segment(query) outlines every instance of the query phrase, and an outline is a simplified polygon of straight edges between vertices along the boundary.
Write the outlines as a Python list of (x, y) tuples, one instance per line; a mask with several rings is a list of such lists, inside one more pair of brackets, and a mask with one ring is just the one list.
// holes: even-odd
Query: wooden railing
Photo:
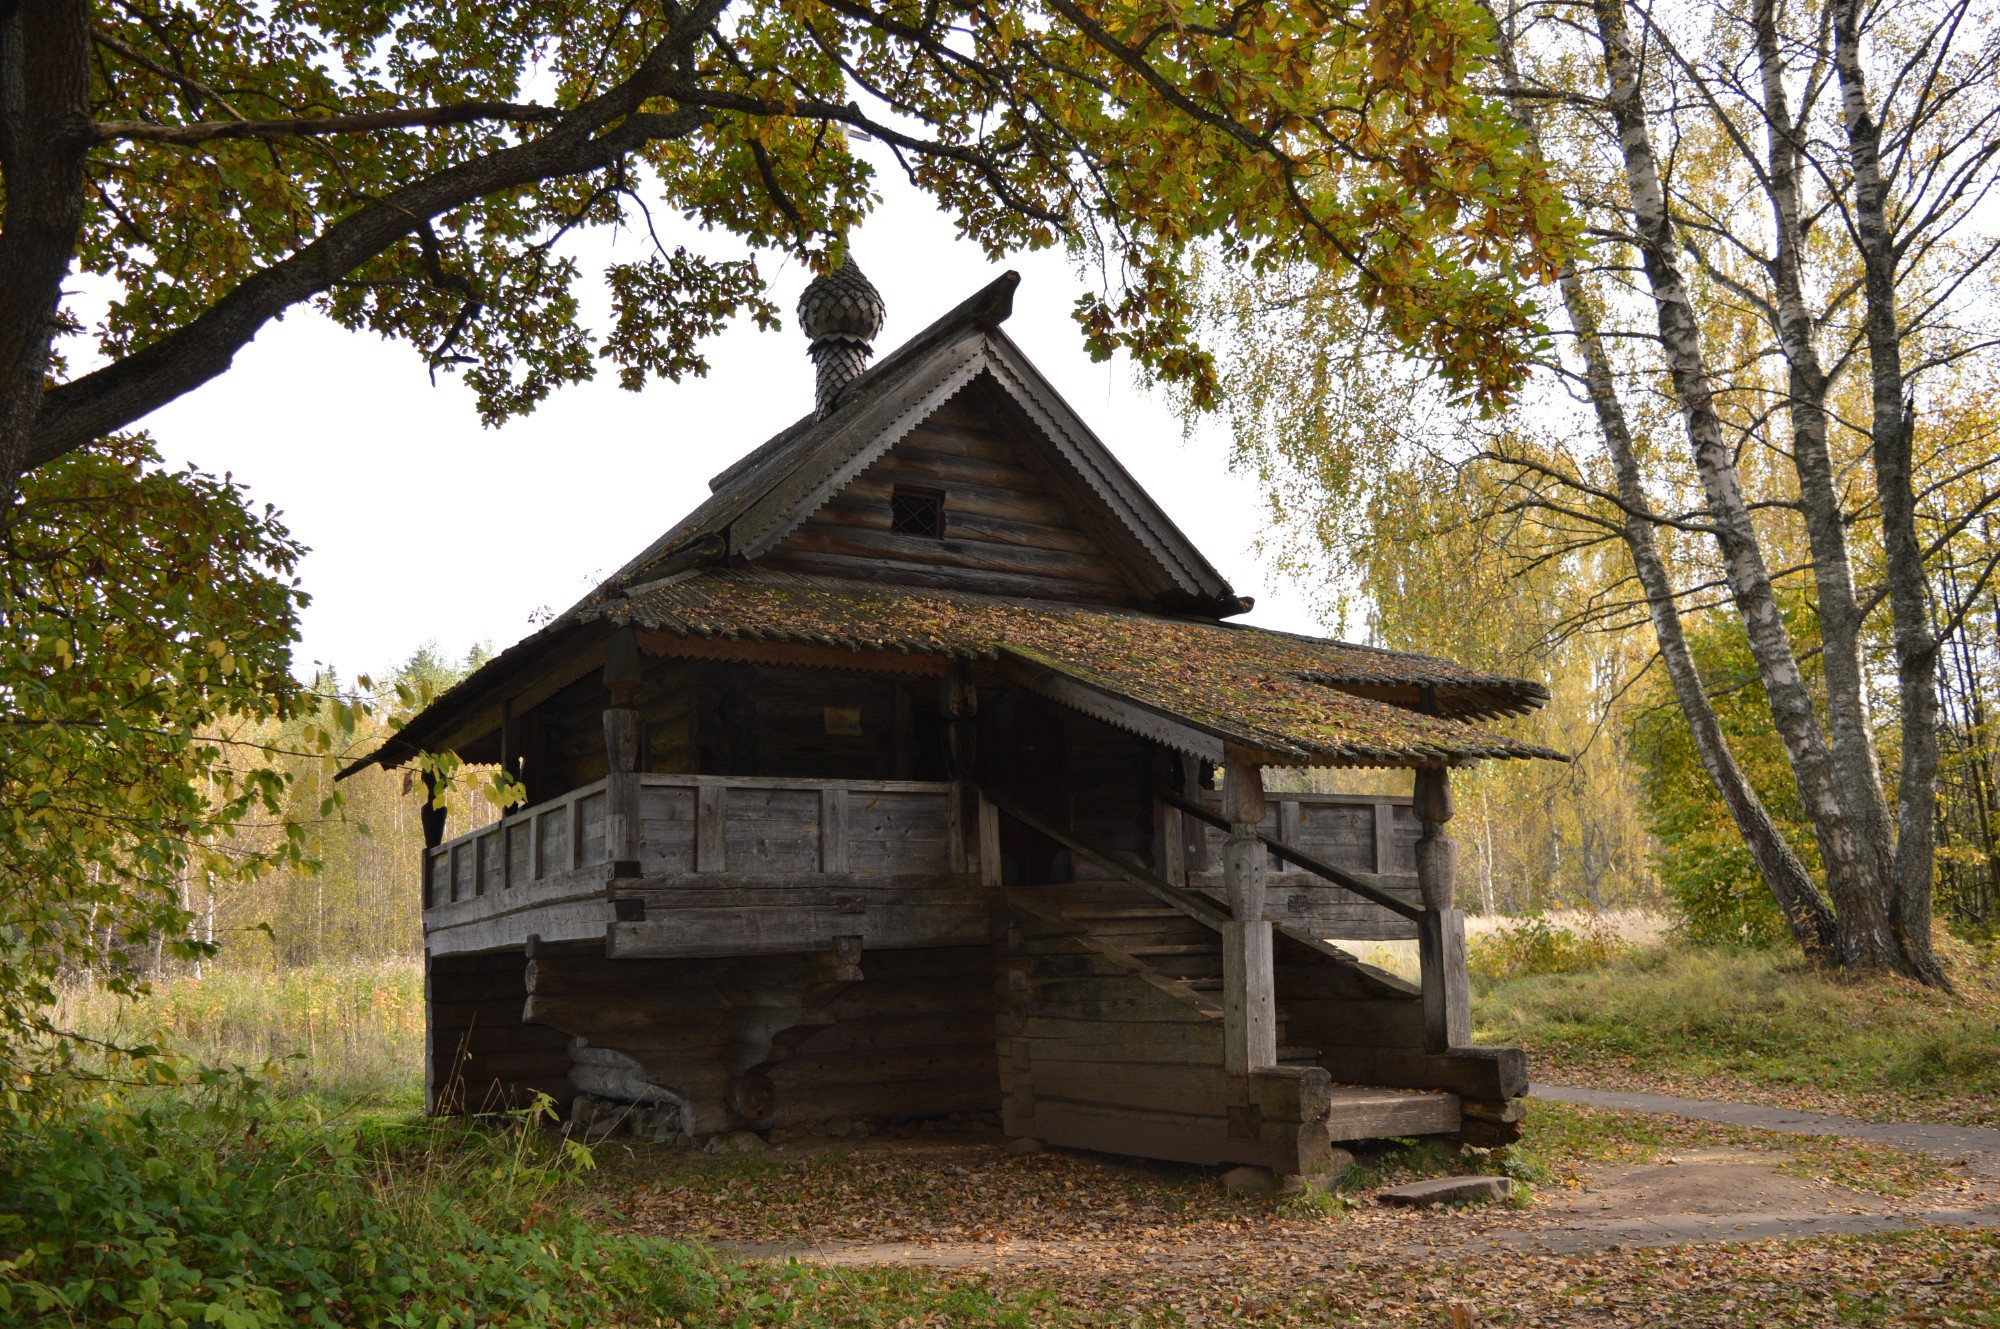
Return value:
[[(841, 781), (641, 773), (629, 778), (637, 781), (637, 873), (644, 877), (717, 874), (823, 874), (853, 876), (941, 874), (967, 872), (968, 853), (953, 784), (947, 782)], [(444, 843), (423, 856), (423, 897), (425, 910), (482, 897), (502, 896), (516, 888), (613, 862), (611, 781), (599, 780)]]
[[(1273, 792), (1258, 832), (1270, 855), (1266, 870), (1267, 912), (1273, 922), (1319, 936), (1358, 940), (1406, 940), (1418, 935), (1415, 921), (1421, 902), (1413, 847), (1421, 830), (1407, 797)], [(1216, 793), (1196, 799), (1163, 792), (1157, 797), (1156, 845), (1161, 874), (1170, 881), (1221, 899), (1226, 896), (1221, 851), (1228, 834)]]

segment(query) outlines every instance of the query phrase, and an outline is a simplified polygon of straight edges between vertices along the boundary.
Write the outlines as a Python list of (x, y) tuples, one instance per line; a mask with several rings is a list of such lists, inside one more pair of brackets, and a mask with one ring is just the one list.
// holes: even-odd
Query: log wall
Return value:
[(568, 1039), (552, 1030), (523, 1023), (523, 1012), (527, 994), (527, 959), (524, 949), (473, 955), (426, 956), (427, 1045), (426, 1060), (426, 1104), (432, 1113), (489, 1112), (523, 1106), (538, 1092), (566, 1105), (570, 1096)]
[(989, 949), (983, 945), (860, 953), (852, 963), (833, 953), (734, 958), (605, 960), (601, 949), (537, 946), (529, 969), (526, 1019), (602, 1048), (613, 1048), (639, 1062), (648, 1080), (683, 1101), (684, 1128), (696, 1133), (805, 1124), (837, 1116), (916, 1117), (994, 1108), (998, 1104)]
[[(1105, 545), (1080, 526), (1074, 502), (1060, 495), (1049, 472), (1054, 460), (978, 403), (982, 388), (968, 388), (909, 433), (764, 558), (760, 565), (816, 574), (953, 588), (1019, 597), (1115, 604), (1139, 602)], [(890, 499), (898, 486), (943, 496), (943, 538), (897, 534), (891, 527)]]

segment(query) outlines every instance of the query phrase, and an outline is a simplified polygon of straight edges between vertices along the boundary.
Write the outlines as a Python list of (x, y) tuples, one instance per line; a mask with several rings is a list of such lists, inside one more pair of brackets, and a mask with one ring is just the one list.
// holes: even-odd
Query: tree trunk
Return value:
[(0, 0), (0, 181), (4, 181), (5, 210), (0, 222), (0, 308), (10, 312), (0, 323), (0, 514), (10, 511), (46, 383), (62, 285), (81, 235), (84, 210), (85, 159), (92, 132), (89, 97), (91, 40), (88, 10), (84, 0)]
[[(1629, 426), (1590, 296), (1572, 260), (1561, 269), (1560, 290), (1585, 364), (1588, 393), (1614, 467), (1623, 514), (1622, 533), (1654, 627), (1657, 646), (1700, 758), (1797, 942), (1808, 957), (1825, 962), (1836, 955), (1834, 915), (1737, 762), (1696, 668), (1665, 561), (1660, 553)], [(1495, 17), (1504, 77), (1513, 90), (1521, 87), (1509, 32)], [(1539, 126), (1530, 112), (1516, 113), (1539, 148)]]
[(1880, 164), (1880, 129), (1871, 110), (1860, 50), (1860, 7), (1856, 0), (1834, 0), (1831, 14), (1852, 177), (1852, 212), (1863, 270), (1871, 381), (1871, 449), (1879, 502), (1900, 701), (1902, 758), (1898, 792), (1897, 837), (1888, 915), (1899, 965), (1927, 984), (1948, 984), (1930, 943), (1937, 778), (1937, 642), (1930, 630), (1921, 546), (1917, 533), (1912, 463), (1914, 412), (1906, 401), (1896, 297), (1898, 255), (1890, 233), (1887, 183)]
[(1734, 453), (1725, 441), (1689, 291), (1678, 264), (1679, 243), (1673, 229), (1644, 110), (1640, 67), (1626, 23), (1623, 0), (1594, 0), (1607, 69), (1609, 107), (1617, 124), (1633, 218), (1656, 311), (1661, 342), (1735, 607), (1745, 628), (1776, 727), (1784, 742), (1805, 810), (1812, 821), (1837, 915), (1838, 961), (1851, 968), (1866, 969), (1896, 965), (1900, 955), (1889, 925), (1889, 893), (1866, 843), (1866, 824), (1850, 808), (1786, 630), (1740, 480)]
[(1893, 846), (1862, 662), (1863, 614), (1859, 606), (1829, 441), (1829, 422), (1825, 404), (1829, 383), (1817, 353), (1814, 319), (1805, 297), (1804, 259), (1807, 237), (1801, 202), (1799, 128), (1789, 102), (1775, 0), (1755, 0), (1753, 19), (1767, 136), (1765, 191), (1772, 206), (1775, 254), (1771, 269), (1775, 292), (1774, 329), (1786, 358), (1792, 453), (1813, 566), (1827, 698), (1827, 720), (1842, 800), (1860, 829), (1867, 871), (1878, 881), (1889, 881), (1893, 873)]

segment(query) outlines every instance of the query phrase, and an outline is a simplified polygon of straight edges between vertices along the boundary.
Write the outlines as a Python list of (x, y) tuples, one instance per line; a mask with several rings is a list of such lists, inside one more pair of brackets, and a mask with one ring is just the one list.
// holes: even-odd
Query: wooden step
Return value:
[(1460, 1101), (1455, 1095), (1402, 1089), (1341, 1085), (1332, 1086), (1328, 1136), (1333, 1141), (1408, 1137), (1456, 1132), (1460, 1127)]
[(1127, 953), (1135, 957), (1189, 956), (1196, 955), (1220, 955), (1220, 946), (1214, 943), (1196, 943), (1192, 944), (1159, 944), (1136, 946), (1128, 949)]
[(1317, 1064), (1324, 1050), (1317, 1045), (1280, 1045), (1277, 1049), (1277, 1059), (1280, 1064)]

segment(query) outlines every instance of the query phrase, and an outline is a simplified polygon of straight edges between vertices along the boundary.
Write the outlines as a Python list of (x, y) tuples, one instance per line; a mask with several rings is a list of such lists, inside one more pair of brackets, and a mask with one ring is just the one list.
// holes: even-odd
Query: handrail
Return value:
[(1062, 830), (1014, 800), (982, 784), (978, 786), (983, 797), (1001, 811), (1071, 852), (1109, 869), (1163, 901), (1207, 926), (1218, 930), (1234, 918), (1229, 909), (1208, 897), (1176, 886), (1124, 860), (1111, 852), (1092, 845)]
[[(1274, 854), (1407, 920), (1417, 921), (1425, 911), (1344, 871), (1259, 831), (1257, 838)], [(1199, 804), (1170, 791), (1156, 791), (1157, 796), (1170, 806), (1225, 831), (1231, 829), (1227, 819)]]

